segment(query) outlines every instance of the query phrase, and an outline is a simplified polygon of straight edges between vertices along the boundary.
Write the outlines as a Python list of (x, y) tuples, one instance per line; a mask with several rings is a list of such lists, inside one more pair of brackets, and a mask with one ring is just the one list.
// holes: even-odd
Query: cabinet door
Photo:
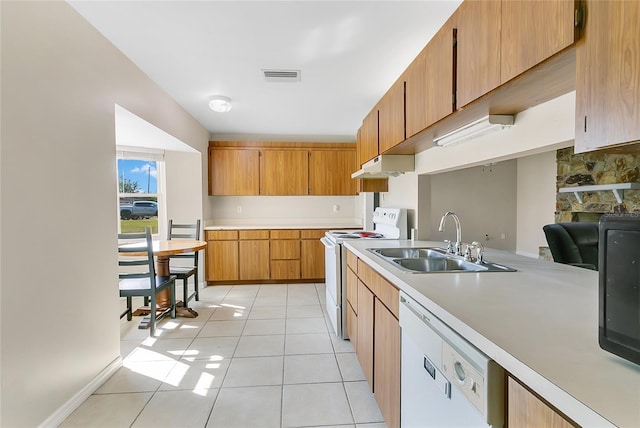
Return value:
[(381, 154), (405, 140), (405, 99), (404, 94), (405, 90), (405, 86), (404, 78), (397, 80), (394, 84), (384, 96), (379, 103), (379, 150)]
[(537, 397), (513, 378), (508, 377), (508, 395), (507, 426), (512, 427), (537, 427), (560, 428), (571, 428), (575, 426)]
[(357, 145), (358, 157), (358, 167), (377, 156), (379, 154), (378, 135), (378, 111), (376, 106), (364, 119), (358, 135)]
[(358, 283), (357, 334), (356, 353), (362, 369), (371, 389), (375, 392), (373, 381), (373, 368), (374, 362), (373, 358), (374, 330), (374, 296), (370, 290), (360, 281)]
[(311, 195), (356, 195), (356, 180), (351, 179), (351, 174), (357, 170), (355, 150), (311, 150), (309, 157), (309, 186), (308, 193)]
[(220, 148), (214, 148), (210, 147), (208, 152), (209, 154), (209, 195), (259, 195), (260, 189), (260, 163), (259, 151), (250, 149)]
[(220, 281), (239, 280), (238, 247), (238, 240), (226, 240), (224, 241), (207, 241), (206, 258), (206, 281)]
[(400, 427), (400, 366), (401, 362), (400, 351), (400, 341), (401, 333), (398, 321), (390, 311), (376, 298), (374, 314), (374, 390), (376, 400), (389, 428)]
[(500, 85), (500, 52), (501, 4), (500, 0), (478, 1), (469, 0), (462, 3), (455, 13), (455, 20), (457, 27), (457, 65), (456, 72), (457, 86), (456, 105), (458, 109), (496, 88)]
[(588, 1), (586, 26), (582, 38), (577, 42), (576, 59), (577, 65), (576, 94), (576, 115), (575, 152), (581, 152), (611, 145), (640, 140), (640, 51), (640, 1)]
[(301, 269), (301, 279), (324, 279), (325, 275), (324, 255), (325, 253), (324, 246), (319, 239), (305, 239), (301, 241), (300, 253)]
[(269, 240), (239, 240), (239, 280), (266, 280), (270, 278), (269, 265), (270, 267), (269, 250)]
[(453, 112), (454, 84), (453, 52), (454, 48), (453, 29), (453, 22), (450, 18), (409, 66), (404, 74), (406, 83), (406, 137), (408, 138), (416, 134)]
[(261, 184), (261, 195), (308, 195), (308, 150), (264, 150), (261, 154), (261, 166), (260, 170)]
[[(501, 82), (504, 83), (571, 45), (575, 39), (574, 15), (575, 11), (575, 0), (524, 0), (520, 1), (502, 0), (501, 72)], [(598, 37), (608, 37), (608, 32), (600, 33)]]

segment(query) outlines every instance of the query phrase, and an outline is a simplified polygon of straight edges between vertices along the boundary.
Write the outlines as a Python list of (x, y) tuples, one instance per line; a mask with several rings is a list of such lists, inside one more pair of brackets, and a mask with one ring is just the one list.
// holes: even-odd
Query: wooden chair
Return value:
[[(169, 314), (174, 319), (176, 315), (175, 309), (176, 305), (175, 294), (175, 276), (156, 277), (152, 243), (152, 230), (149, 225), (144, 233), (119, 234), (117, 239), (145, 239), (146, 245), (142, 246), (119, 247), (119, 264), (120, 268), (119, 281), (119, 288), (120, 296), (126, 298), (127, 307), (125, 311), (121, 313), (120, 318), (127, 315), (127, 320), (131, 322), (133, 313), (132, 304), (132, 297), (144, 297), (150, 308), (150, 335), (154, 337), (157, 321)], [(158, 314), (156, 304), (156, 293), (168, 288), (170, 293), (170, 306)], [(131, 257), (128, 253), (145, 251), (147, 255), (143, 257)]]
[[(198, 252), (179, 254), (170, 256), (170, 261), (189, 259), (193, 261), (188, 266), (174, 265), (170, 265), (170, 274), (175, 276), (179, 279), (183, 281), (183, 291), (184, 307), (188, 309), (188, 302), (193, 299), (199, 302), (198, 269)], [(169, 219), (167, 239), (187, 239), (200, 240), (200, 229), (201, 221), (199, 218), (195, 224), (177, 224), (172, 222), (174, 221)], [(189, 295), (188, 286), (188, 278), (194, 276), (194, 292)]]

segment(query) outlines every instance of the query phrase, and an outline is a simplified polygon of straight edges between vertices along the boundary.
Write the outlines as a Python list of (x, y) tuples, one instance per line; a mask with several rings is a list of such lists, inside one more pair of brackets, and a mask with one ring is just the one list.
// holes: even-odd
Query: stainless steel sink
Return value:
[(484, 271), (488, 269), (486, 267), (462, 260), (444, 257), (438, 258), (421, 258), (399, 259), (393, 259), (392, 261), (401, 267), (407, 270), (419, 272), (433, 272), (456, 271)]
[(436, 248), (383, 248), (379, 249), (371, 249), (371, 251), (383, 257), (390, 258), (407, 259), (424, 258), (441, 259), (446, 257), (446, 252), (444, 249)]
[(449, 253), (444, 249), (431, 247), (421, 248), (407, 248), (381, 248), (367, 249), (372, 253), (406, 272), (411, 273), (480, 272), (512, 272), (516, 270), (514, 269), (494, 263), (486, 261), (480, 262), (465, 261), (463, 257)]

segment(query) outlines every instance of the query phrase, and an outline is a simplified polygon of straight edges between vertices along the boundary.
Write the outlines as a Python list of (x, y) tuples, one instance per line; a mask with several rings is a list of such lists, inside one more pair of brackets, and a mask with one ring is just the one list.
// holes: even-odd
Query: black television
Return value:
[(608, 214), (601, 218), (599, 224), (599, 335), (599, 344), (601, 348), (636, 364), (640, 364), (640, 214)]

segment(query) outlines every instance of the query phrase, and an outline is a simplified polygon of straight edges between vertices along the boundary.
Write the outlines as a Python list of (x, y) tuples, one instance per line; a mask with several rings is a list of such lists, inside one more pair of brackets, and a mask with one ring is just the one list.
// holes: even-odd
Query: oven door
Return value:
[(342, 299), (341, 280), (341, 245), (325, 237), (320, 238), (325, 247), (325, 277), (326, 299), (326, 310), (332, 326), (338, 337), (342, 337), (342, 310), (341, 303)]

